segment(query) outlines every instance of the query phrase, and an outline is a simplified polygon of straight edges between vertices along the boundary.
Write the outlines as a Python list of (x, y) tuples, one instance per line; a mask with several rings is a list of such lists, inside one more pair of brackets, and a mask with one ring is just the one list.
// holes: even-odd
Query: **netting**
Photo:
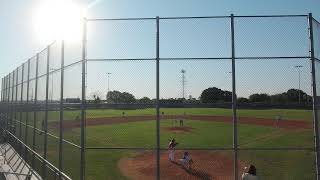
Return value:
[[(256, 166), (258, 176), (262, 179), (314, 179), (316, 175), (314, 139), (314, 124), (317, 120), (314, 115), (313, 103), (318, 101), (320, 79), (319, 75), (320, 25), (316, 20), (312, 20), (313, 30), (314, 60), (309, 51), (311, 46), (308, 16), (256, 16), (153, 18), (119, 19), (90, 19), (86, 21), (87, 25), (83, 40), (84, 44), (58, 40), (17, 68), (2, 79), (1, 97), (3, 106), (0, 113), (5, 129), (11, 133), (9, 141), (35, 170), (45, 179), (57, 179), (61, 176), (74, 179), (239, 179), (248, 165), (252, 164)], [(317, 93), (312, 92), (314, 84)], [(315, 84), (311, 81), (315, 75)], [(311, 69), (314, 62), (315, 70)]]

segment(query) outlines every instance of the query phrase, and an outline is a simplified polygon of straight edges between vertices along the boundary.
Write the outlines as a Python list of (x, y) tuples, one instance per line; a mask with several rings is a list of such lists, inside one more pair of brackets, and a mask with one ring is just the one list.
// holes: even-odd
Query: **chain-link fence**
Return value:
[(320, 24), (310, 15), (247, 16), (182, 17), (111, 19), (86, 19), (84, 23), (82, 43), (55, 42), (33, 57), (2, 79), (1, 104), (1, 122), (8, 141), (25, 160), (45, 179), (239, 179), (247, 171), (250, 164), (255, 165), (257, 175), (263, 179), (319, 179), (319, 160), (318, 105), (320, 48)]

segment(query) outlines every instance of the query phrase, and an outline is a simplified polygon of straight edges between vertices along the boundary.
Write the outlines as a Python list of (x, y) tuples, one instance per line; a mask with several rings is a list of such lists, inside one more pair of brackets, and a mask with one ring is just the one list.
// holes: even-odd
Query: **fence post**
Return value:
[(4, 102), (4, 87), (5, 89), (4, 82), (4, 78), (5, 77), (1, 78), (1, 102)]
[(5, 120), (4, 124), (6, 130), (7, 128), (7, 111), (8, 113), (7, 108), (7, 94), (8, 90), (7, 75), (4, 79), (5, 87), (4, 101), (6, 104), (5, 111), (4, 122)]
[(310, 48), (312, 75), (312, 80), (313, 100), (313, 117), (314, 133), (315, 139), (314, 137), (315, 148), (316, 154), (315, 152), (316, 158), (316, 179), (319, 180), (320, 180), (320, 171), (319, 160), (320, 156), (319, 149), (319, 130), (318, 123), (317, 104), (317, 95), (316, 88), (317, 90), (316, 84), (315, 60), (314, 47), (313, 28), (313, 20), (312, 13), (309, 13), (308, 19), (309, 25), (309, 30), (310, 44)]
[(2, 87), (1, 85), (2, 89), (1, 100), (1, 102), (4, 102), (5, 97), (4, 99), (5, 91), (5, 77), (3, 77), (2, 80)]
[(234, 160), (234, 165), (233, 163), (234, 169), (234, 179), (237, 180), (238, 178), (238, 153), (237, 130), (237, 115), (236, 110), (237, 106), (236, 102), (237, 102), (236, 88), (235, 69), (235, 52), (234, 25), (234, 16), (235, 15), (231, 14), (231, 38), (232, 62), (232, 103), (233, 121), (233, 142)]
[[(7, 105), (6, 102), (6, 98), (7, 88), (6, 79), (6, 75), (3, 79), (4, 86), (3, 101), (4, 104)], [(6, 130), (6, 114), (7, 110), (6, 112), (6, 107), (5, 105), (4, 109), (3, 122), (4, 120), (3, 124), (5, 127)]]
[(7, 85), (7, 97), (6, 112), (6, 131), (9, 131), (10, 129), (10, 121), (9, 123), (10, 117), (10, 110), (11, 112), (10, 103), (10, 81), (11, 75), (10, 75), (11, 73), (8, 74)]
[(80, 124), (81, 128), (81, 140), (80, 144), (81, 148), (80, 157), (80, 180), (84, 180), (85, 178), (85, 123), (86, 103), (86, 83), (85, 85), (86, 79), (86, 41), (87, 31), (86, 33), (87, 27), (87, 22), (86, 18), (84, 18), (83, 23), (83, 31), (82, 58), (82, 92), (81, 111), (81, 120)]
[(12, 73), (13, 78), (12, 76), (12, 81), (11, 96), (11, 106), (10, 106), (11, 108), (10, 127), (9, 131), (12, 132), (13, 132), (13, 127), (14, 117), (13, 113), (15, 109), (14, 104), (14, 100), (13, 102), (14, 96), (14, 92), (15, 82), (16, 76), (15, 78), (16, 74), (14, 70)]
[(4, 91), (5, 89), (3, 96), (3, 101), (6, 102), (7, 86), (7, 76), (5, 76), (4, 79)]
[(10, 131), (10, 125), (11, 127), (10, 123), (11, 105), (10, 95), (11, 93), (11, 73), (9, 73), (9, 82), (8, 89), (9, 87), (8, 96), (8, 113), (7, 126), (7, 130)]
[(7, 89), (6, 98), (8, 104), (9, 102), (9, 73), (7, 76), (7, 81), (6, 79), (7, 83)]
[(157, 162), (156, 176), (157, 180), (161, 179), (160, 178), (160, 113), (159, 94), (160, 94), (159, 87), (160, 89), (159, 82), (159, 63), (160, 59), (159, 52), (159, 16), (157, 16), (156, 19), (156, 58), (156, 130), (157, 136), (156, 134), (157, 151), (157, 155), (156, 164)]
[(5, 112), (6, 110), (5, 115), (5, 124), (6, 128), (5, 128), (7, 131), (8, 127), (8, 112), (7, 108), (8, 100), (7, 96), (8, 92), (8, 79), (7, 81), (8, 77), (8, 74), (5, 78), (5, 84), (6, 88), (5, 93), (5, 101), (6, 103)]
[(5, 87), (6, 89), (5, 82), (5, 77), (3, 77), (2, 80), (2, 92), (3, 90), (2, 95), (1, 101), (4, 102), (5, 102)]
[(62, 179), (62, 176), (61, 171), (63, 171), (63, 117), (63, 108), (64, 100), (63, 102), (64, 94), (64, 40), (62, 40), (61, 45), (61, 65), (60, 88), (60, 114), (59, 131), (59, 171), (60, 169), (59, 175), (59, 179)]
[(5, 95), (4, 97), (5, 93), (5, 77), (3, 77), (2, 80), (2, 91), (1, 102), (4, 102), (5, 97), (4, 99)]
[(6, 86), (7, 88), (6, 83), (6, 75), (3, 79), (3, 85), (4, 83), (3, 87), (4, 86), (3, 90), (4, 89), (3, 95), (3, 99), (2, 102), (6, 102)]
[(4, 98), (4, 102), (7, 102), (7, 90), (8, 86), (7, 81), (7, 77), (6, 75), (4, 79), (5, 89)]
[(9, 110), (7, 111), (9, 111), (8, 118), (9, 118), (8, 123), (8, 129), (10, 132), (11, 122), (11, 116), (12, 106), (11, 108), (12, 102), (11, 96), (12, 92), (12, 80), (11, 82), (12, 77), (12, 73), (13, 72), (9, 73), (9, 102), (8, 106)]
[[(36, 130), (37, 114), (37, 97), (38, 81), (38, 68), (39, 54), (37, 54), (36, 57), (36, 64), (35, 81), (35, 90), (34, 99), (34, 103), (33, 114), (34, 112), (33, 119), (34, 119), (33, 124), (33, 143), (32, 148), (35, 153), (36, 141)], [(35, 155), (33, 152), (32, 163), (32, 167), (34, 170), (35, 166)]]
[(6, 130), (10, 129), (9, 128), (9, 110), (8, 106), (10, 102), (10, 95), (9, 97), (10, 91), (10, 74), (8, 74), (7, 77), (7, 96), (6, 94), (7, 98), (7, 103), (6, 112), (7, 110), (6, 117)]
[[(6, 77), (5, 75), (3, 82), (4, 80), (4, 89), (3, 98), (4, 96), (3, 100), (4, 104), (6, 104), (6, 100), (7, 86), (6, 81)], [(4, 114), (3, 118), (4, 122), (3, 123), (6, 129), (6, 114), (7, 110), (6, 112), (6, 107), (4, 107)]]
[(15, 111), (14, 120), (15, 118), (14, 122), (14, 126), (15, 130), (14, 128), (14, 133), (13, 133), (16, 137), (17, 135), (17, 118), (18, 102), (18, 98), (17, 100), (18, 96), (18, 86), (19, 82), (18, 81), (19, 77), (18, 79), (19, 75), (19, 68), (17, 68), (16, 71), (16, 78), (17, 76), (16, 81), (16, 88), (15, 103), (15, 109), (16, 107)]
[[(3, 103), (4, 105), (3, 100), (4, 86), (4, 78), (1, 78), (1, 103), (0, 101), (1, 105), (0, 118), (0, 126), (4, 125), (3, 124)], [(1, 130), (0, 133), (4, 131), (2, 130)]]
[(4, 82), (4, 89), (3, 98), (3, 102), (6, 102), (6, 98), (7, 88), (7, 83), (6, 85), (7, 81), (6, 82), (7, 77), (6, 79), (7, 76), (6, 75), (3, 79), (5, 80), (3, 80)]
[[(47, 139), (48, 137), (47, 132), (48, 114), (48, 100), (49, 82), (49, 75), (50, 57), (50, 46), (48, 46), (47, 49), (47, 58), (46, 75), (46, 85), (45, 102), (45, 112), (44, 127), (43, 126), (44, 132), (44, 151), (43, 157), (46, 161), (47, 159)], [(47, 176), (47, 172), (46, 163), (47, 162), (43, 161), (43, 177), (45, 180)]]
[[(19, 138), (22, 142), (22, 127), (23, 111), (23, 96), (24, 82), (23, 84), (24, 80), (24, 64), (22, 64), (22, 68), (21, 81), (21, 95), (20, 99), (22, 101), (20, 101), (21, 103), (19, 108), (20, 110), (19, 125)], [(20, 147), (22, 147), (20, 143), (18, 144), (20, 144), (19, 147), (20, 151), (22, 148)]]
[(6, 89), (5, 84), (5, 77), (3, 77), (2, 80), (2, 92), (3, 90), (2, 95), (1, 101), (4, 102), (5, 102), (5, 87)]
[[(28, 140), (28, 132), (29, 110), (29, 88), (30, 72), (30, 59), (28, 59), (28, 65), (27, 80), (27, 90), (26, 105), (26, 116), (25, 123), (26, 121), (25, 130), (25, 143), (27, 146)], [(25, 149), (24, 156), (25, 160), (27, 160), (27, 150), (25, 147), (24, 151)]]
[(0, 101), (3, 102), (3, 91), (4, 93), (3, 89), (4, 87), (3, 82), (3, 78), (1, 78), (1, 100)]
[(3, 85), (4, 89), (3, 87), (4, 91), (3, 93), (3, 97), (2, 101), (5, 102), (6, 102), (6, 75), (3, 79)]

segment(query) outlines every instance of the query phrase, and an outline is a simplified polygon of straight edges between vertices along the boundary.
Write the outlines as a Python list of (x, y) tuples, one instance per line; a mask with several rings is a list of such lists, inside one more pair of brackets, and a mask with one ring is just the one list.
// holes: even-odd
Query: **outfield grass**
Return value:
[[(276, 116), (281, 115), (284, 119), (297, 120), (304, 120), (308, 121), (312, 120), (312, 110), (283, 109), (266, 109), (262, 110), (250, 109), (238, 109), (237, 113), (239, 117), (255, 117), (260, 118), (275, 119)], [(161, 108), (160, 111), (167, 115), (182, 115), (185, 113), (188, 115), (201, 115), (224, 116), (232, 116), (232, 109), (218, 108)], [(89, 118), (109, 117), (116, 116), (121, 116), (124, 111), (126, 116), (132, 116), (153, 115), (157, 114), (155, 108), (148, 108), (146, 109), (129, 110), (107, 109), (90, 109), (86, 110), (86, 117)], [(64, 111), (64, 116), (65, 120), (70, 119), (74, 120), (77, 116), (80, 116), (80, 111)], [(55, 120), (59, 119), (59, 112), (49, 112), (49, 120)]]
[[(255, 117), (260, 118), (275, 119), (276, 116), (281, 115), (283, 119), (296, 120), (306, 120), (308, 121), (312, 120), (312, 110), (288, 109), (238, 109), (236, 114), (240, 117)], [(110, 117), (115, 116), (122, 116), (122, 113), (125, 112), (125, 116), (141, 116), (145, 115), (147, 116), (152, 115), (156, 115), (156, 110), (153, 108), (148, 108), (144, 109), (129, 110), (113, 109), (86, 109), (86, 116), (88, 119), (91, 118)], [(218, 108), (161, 108), (160, 111), (167, 115), (182, 115), (186, 112), (186, 115), (201, 115), (224, 116), (232, 116), (232, 109)], [(80, 119), (81, 110), (64, 110), (64, 120), (71, 120)], [(60, 112), (58, 111), (49, 111), (48, 116), (49, 121), (55, 121), (59, 120)], [(37, 118), (40, 120), (44, 119), (44, 111), (37, 111)], [(32, 119), (33, 113), (29, 113), (29, 119)], [(17, 120), (20, 116), (19, 112), (17, 114)]]

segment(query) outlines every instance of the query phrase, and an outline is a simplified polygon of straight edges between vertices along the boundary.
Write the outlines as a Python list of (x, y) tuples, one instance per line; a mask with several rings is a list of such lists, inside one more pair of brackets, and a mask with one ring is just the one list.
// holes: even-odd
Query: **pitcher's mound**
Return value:
[[(189, 151), (190, 154), (194, 162), (192, 166), (191, 170), (186, 170), (181, 167), (178, 159), (182, 157), (183, 151), (176, 151), (175, 155), (177, 160), (174, 162), (169, 162), (167, 153), (162, 152), (160, 156), (160, 175), (161, 179), (171, 180), (202, 179), (207, 180), (211, 179), (218, 180), (229, 180), (234, 178), (232, 176), (233, 172), (233, 163), (232, 154), (228, 155), (220, 152), (198, 151)], [(118, 165), (123, 175), (131, 179), (136, 180), (151, 180), (155, 179), (156, 173), (156, 153), (152, 152), (146, 152), (139, 154), (132, 158), (125, 158), (119, 161)], [(240, 163), (238, 168), (243, 169), (244, 165), (243, 163)]]

